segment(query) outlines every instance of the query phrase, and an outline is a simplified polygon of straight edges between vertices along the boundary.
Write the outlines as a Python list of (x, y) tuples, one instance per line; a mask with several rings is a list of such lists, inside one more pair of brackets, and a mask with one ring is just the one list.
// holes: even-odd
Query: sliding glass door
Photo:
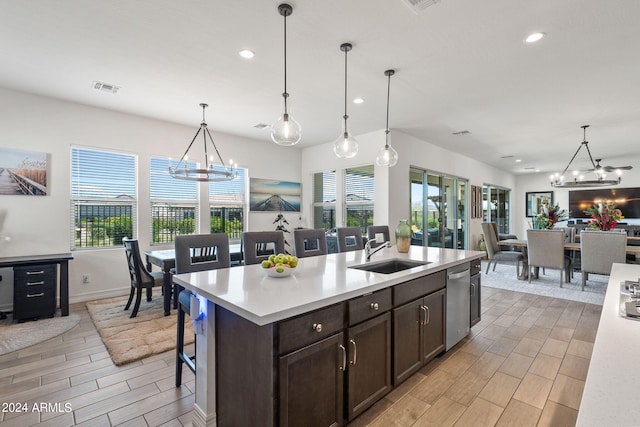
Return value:
[(498, 226), (498, 233), (509, 234), (510, 232), (509, 228), (510, 218), (510, 190), (505, 188), (488, 185), (483, 185), (483, 217), (486, 222), (495, 222)]
[(467, 224), (467, 195), (468, 181), (463, 179), (434, 173), (412, 168), (410, 172), (411, 200), (411, 224), (413, 232), (412, 244), (426, 246), (465, 249), (467, 244), (465, 240)]

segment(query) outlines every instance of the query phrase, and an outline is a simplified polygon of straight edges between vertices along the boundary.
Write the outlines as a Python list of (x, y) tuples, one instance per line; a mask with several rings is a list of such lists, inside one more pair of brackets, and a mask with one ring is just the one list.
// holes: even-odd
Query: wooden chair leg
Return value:
[(132, 318), (136, 317), (140, 306), (141, 300), (142, 289), (138, 287), (136, 294), (136, 299), (133, 310), (130, 316), (130, 318)]
[(135, 292), (135, 288), (133, 287), (131, 287), (131, 291), (129, 296), (128, 301), (125, 306), (124, 311), (128, 310), (130, 306), (133, 299), (134, 294)]
[(490, 258), (487, 264), (487, 268), (485, 274), (488, 274), (489, 270), (492, 260)]
[(149, 286), (146, 290), (147, 301), (150, 302), (152, 299), (152, 288), (150, 287)]

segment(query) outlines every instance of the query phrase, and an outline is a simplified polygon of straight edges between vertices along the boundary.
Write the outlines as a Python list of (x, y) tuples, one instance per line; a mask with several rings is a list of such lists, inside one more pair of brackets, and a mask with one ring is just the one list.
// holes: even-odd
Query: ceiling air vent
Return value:
[(271, 126), (263, 123), (258, 123), (253, 126), (254, 128), (261, 129), (269, 128)]
[(428, 7), (439, 2), (441, 0), (402, 0), (415, 14), (419, 14), (424, 12)]
[(111, 84), (95, 81), (93, 81), (92, 86), (95, 90), (97, 90), (114, 94), (117, 93), (120, 88), (121, 87), (117, 86)]
[(462, 131), (453, 132), (452, 134), (458, 136), (470, 134), (470, 131), (466, 130), (462, 130)]

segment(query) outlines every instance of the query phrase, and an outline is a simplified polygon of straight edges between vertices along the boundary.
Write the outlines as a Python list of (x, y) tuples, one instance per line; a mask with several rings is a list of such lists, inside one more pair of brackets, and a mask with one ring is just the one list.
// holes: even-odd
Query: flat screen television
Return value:
[(592, 206), (600, 201), (614, 201), (619, 209), (621, 209), (622, 213), (625, 218), (640, 218), (640, 188), (609, 188), (607, 189), (583, 190), (577, 190), (569, 191), (569, 209), (571, 218), (590, 218), (589, 214), (584, 214), (584, 210)]

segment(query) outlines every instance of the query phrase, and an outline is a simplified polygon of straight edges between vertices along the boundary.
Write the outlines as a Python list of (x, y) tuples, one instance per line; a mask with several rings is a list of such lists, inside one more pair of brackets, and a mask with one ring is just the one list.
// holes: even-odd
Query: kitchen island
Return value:
[[(175, 275), (173, 281), (196, 293), (200, 308), (191, 314), (200, 318), (196, 323), (196, 400), (193, 425), (295, 425), (306, 416), (315, 421), (327, 417), (326, 425), (341, 425), (359, 414), (445, 348), (447, 270), (480, 260), (484, 252), (411, 246), (409, 253), (401, 254), (393, 247), (380, 250), (367, 261), (363, 250), (300, 259), (298, 267), (289, 278), (267, 278), (259, 265)], [(388, 260), (415, 261), (417, 266), (389, 274), (372, 272), (352, 267), (375, 265)], [(303, 396), (314, 395), (314, 402), (304, 401)], [(296, 408), (305, 409), (296, 414)]]

